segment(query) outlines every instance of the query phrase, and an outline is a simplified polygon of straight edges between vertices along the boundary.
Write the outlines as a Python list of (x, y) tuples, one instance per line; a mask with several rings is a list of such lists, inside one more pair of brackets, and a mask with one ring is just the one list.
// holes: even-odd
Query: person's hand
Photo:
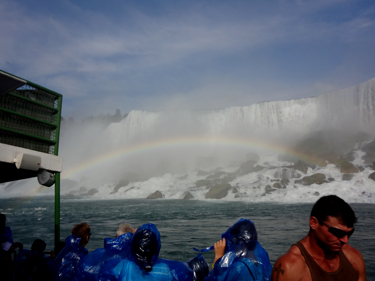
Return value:
[(17, 249), (17, 247), (20, 251), (23, 250), (23, 244), (20, 242), (16, 242), (11, 245), (13, 246), (11, 246), (13, 250)]
[(224, 237), (222, 240), (217, 241), (214, 245), (215, 256), (214, 263), (225, 254), (225, 251), (226, 241)]

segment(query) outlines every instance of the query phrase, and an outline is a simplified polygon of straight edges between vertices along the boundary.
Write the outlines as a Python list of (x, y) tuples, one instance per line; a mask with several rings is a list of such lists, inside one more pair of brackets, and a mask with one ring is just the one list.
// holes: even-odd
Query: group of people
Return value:
[[(202, 252), (214, 249), (215, 257), (212, 266), (208, 266), (201, 253), (190, 260), (185, 262), (163, 259), (159, 258), (161, 245), (160, 234), (156, 226), (151, 223), (144, 224), (133, 230), (129, 224), (120, 224), (115, 238), (104, 238), (104, 247), (89, 253), (85, 247), (90, 239), (91, 231), (88, 223), (81, 223), (73, 227), (72, 234), (66, 238), (64, 248), (55, 256), (46, 256), (44, 252), (46, 245), (41, 239), (35, 239), (31, 250), (22, 250), (15, 257), (13, 262), (9, 255), (14, 249), (11, 230), (5, 224), (5, 215), (0, 214), (1, 256), (1, 275), (11, 279), (0, 278), (3, 280), (40, 280), (73, 281), (90, 280), (94, 281), (131, 280), (195, 281), (270, 280), (278, 281), (289, 280), (349, 280), (366, 280), (365, 265), (360, 252), (348, 244), (349, 237), (353, 234), (357, 219), (353, 210), (345, 201), (334, 195), (328, 195), (320, 198), (314, 205), (309, 219), (310, 227), (308, 235), (292, 246), (287, 253), (277, 259), (272, 268), (268, 254), (259, 242), (254, 222), (242, 218), (221, 235), (221, 239), (213, 246), (202, 250)], [(14, 270), (12, 276), (6, 276), (4, 272), (13, 265)]]

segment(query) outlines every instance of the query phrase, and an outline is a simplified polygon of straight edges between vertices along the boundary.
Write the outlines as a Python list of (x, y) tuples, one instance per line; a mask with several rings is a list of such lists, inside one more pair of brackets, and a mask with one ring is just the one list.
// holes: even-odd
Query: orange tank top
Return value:
[(353, 266), (350, 262), (346, 257), (342, 251), (339, 252), (340, 262), (338, 270), (334, 272), (328, 272), (322, 269), (311, 256), (307, 251), (301, 242), (297, 242), (295, 245), (299, 248), (302, 254), (306, 261), (306, 263), (309, 268), (311, 273), (312, 281), (338, 281), (342, 280), (349, 281), (358, 281), (358, 274)]

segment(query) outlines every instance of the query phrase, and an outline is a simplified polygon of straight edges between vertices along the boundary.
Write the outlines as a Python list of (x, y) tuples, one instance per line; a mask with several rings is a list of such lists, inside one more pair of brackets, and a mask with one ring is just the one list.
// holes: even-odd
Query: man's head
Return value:
[(77, 236), (81, 238), (80, 245), (84, 247), (88, 242), (91, 235), (91, 230), (88, 224), (84, 222), (74, 226), (72, 230), (72, 234)]
[(36, 251), (39, 253), (43, 253), (46, 248), (46, 244), (43, 240), (39, 239), (35, 239), (31, 247), (31, 250)]
[(340, 223), (350, 228), (357, 222), (357, 219), (354, 212), (350, 206), (342, 199), (335, 195), (327, 195), (329, 196), (324, 196), (319, 199), (314, 205), (311, 212), (311, 217), (315, 217), (321, 224), (326, 221), (328, 217), (332, 217), (337, 218)]
[(337, 252), (341, 250), (344, 244), (348, 243), (349, 238), (354, 231), (354, 227), (353, 226), (357, 219), (353, 210), (344, 200), (334, 195), (329, 195), (321, 198), (315, 203), (311, 212), (310, 221), (310, 233), (314, 235), (316, 242), (323, 248), (333, 252)]
[(133, 233), (133, 229), (131, 225), (127, 224), (120, 224), (116, 232), (116, 237), (120, 236), (121, 235), (129, 232)]

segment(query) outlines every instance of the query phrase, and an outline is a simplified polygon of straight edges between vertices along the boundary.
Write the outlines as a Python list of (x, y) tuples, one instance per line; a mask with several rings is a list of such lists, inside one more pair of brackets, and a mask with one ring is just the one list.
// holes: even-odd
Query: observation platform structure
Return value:
[(40, 184), (49, 187), (55, 184), (55, 249), (60, 239), (60, 174), (62, 171), (62, 158), (58, 156), (62, 101), (62, 95), (46, 88), (11, 74), (4, 71), (0, 70), (0, 183), (4, 183), (29, 178), (36, 178)]

